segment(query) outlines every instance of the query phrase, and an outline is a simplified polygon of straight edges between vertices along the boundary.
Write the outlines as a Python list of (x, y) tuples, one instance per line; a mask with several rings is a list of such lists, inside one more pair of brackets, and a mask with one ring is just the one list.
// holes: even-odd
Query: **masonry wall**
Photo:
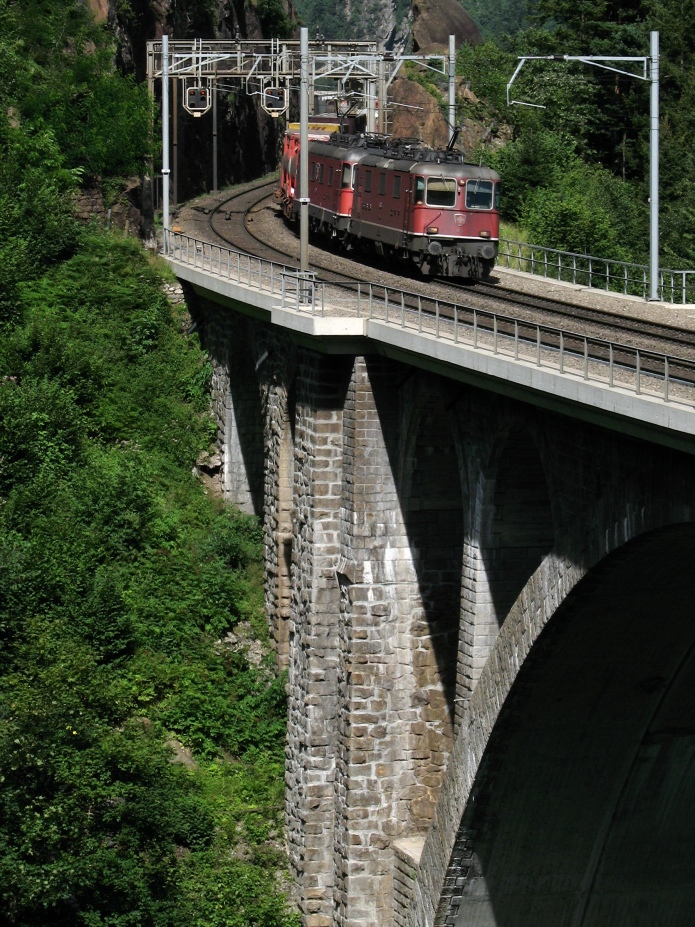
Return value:
[(235, 321), (232, 313), (205, 308), (205, 336), (215, 360), (213, 400), (225, 465), (225, 490), (229, 498), (263, 515), (265, 535), (267, 611), (281, 666), (289, 669), (286, 836), (305, 927), (429, 927), (450, 922), (470, 839), (461, 824), (475, 777), (502, 703), (536, 638), (573, 586), (610, 551), (654, 526), (692, 520), (695, 511), (691, 459), (381, 358), (327, 356), (293, 344), (262, 323)]
[(333, 838), (335, 823), (335, 771), (339, 709), (338, 686), (340, 592), (336, 576), (339, 558), (340, 509), (343, 462), (342, 422), (349, 371), (344, 362), (300, 352), (297, 365), (294, 482), (294, 537), (292, 602), (291, 606), (287, 784), (287, 816), (290, 859), (297, 881), (306, 927), (329, 927), (333, 922), (333, 893), (334, 889)]

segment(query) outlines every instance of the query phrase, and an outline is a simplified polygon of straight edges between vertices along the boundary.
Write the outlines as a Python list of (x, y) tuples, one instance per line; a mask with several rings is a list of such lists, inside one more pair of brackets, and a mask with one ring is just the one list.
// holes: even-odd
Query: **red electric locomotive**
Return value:
[[(341, 240), (348, 248), (365, 249), (417, 266), (423, 274), (479, 279), (489, 276), (497, 257), (499, 232), (499, 175), (490, 169), (467, 164), (459, 152), (429, 149), (412, 140), (391, 140), (373, 136), (350, 137), (338, 136), (329, 139), (309, 141), (309, 215), (312, 230)], [(284, 170), (285, 162), (298, 157), (298, 137), (293, 133), (286, 134), (280, 194), (287, 218), (296, 218), (294, 176)]]

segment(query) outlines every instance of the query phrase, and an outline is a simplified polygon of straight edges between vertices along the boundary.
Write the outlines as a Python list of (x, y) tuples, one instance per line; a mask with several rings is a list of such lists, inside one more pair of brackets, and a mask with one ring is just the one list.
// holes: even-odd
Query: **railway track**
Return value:
[[(337, 253), (311, 246), (310, 251), (311, 269), (321, 281), (340, 286), (377, 280), (378, 285), (410, 292), (405, 308), (412, 309), (416, 302), (426, 313), (445, 303), (456, 304), (462, 318), (477, 316), (479, 331), (503, 339), (520, 339), (528, 345), (538, 325), (548, 329), (543, 341), (543, 350), (565, 352), (567, 356), (586, 356), (586, 337), (606, 345), (595, 350), (591, 359), (633, 368), (638, 351), (642, 353), (641, 372), (648, 376), (657, 363), (651, 355), (677, 357), (676, 366), (671, 366), (671, 374), (691, 383), (693, 377), (689, 362), (695, 361), (695, 331), (651, 320), (636, 319), (604, 310), (522, 292), (503, 285), (487, 282), (465, 284), (398, 276), (377, 261), (353, 260), (344, 253)], [(277, 181), (271, 180), (229, 195), (210, 209), (199, 209), (207, 215), (209, 231), (219, 242), (261, 258), (298, 268), (299, 239), (269, 207)], [(496, 324), (486, 317), (487, 312), (501, 317)], [(437, 308), (444, 318), (453, 319), (453, 313)]]

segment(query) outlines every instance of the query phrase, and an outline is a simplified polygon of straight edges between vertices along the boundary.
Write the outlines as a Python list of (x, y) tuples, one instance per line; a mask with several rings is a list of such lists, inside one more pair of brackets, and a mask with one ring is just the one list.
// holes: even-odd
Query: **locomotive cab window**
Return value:
[(368, 170), (365, 172), (364, 191), (368, 193), (372, 191), (372, 172)]
[(386, 173), (380, 173), (379, 176), (378, 192), (380, 196), (386, 195), (386, 187), (387, 177)]
[(342, 173), (341, 187), (344, 189), (348, 189), (353, 186), (352, 179), (352, 166), (348, 163), (343, 164)]
[(427, 204), (432, 206), (449, 207), (455, 206), (456, 200), (456, 181), (453, 179), (447, 179), (443, 178), (429, 178), (427, 184)]
[(312, 165), (311, 176), (311, 181), (314, 182), (316, 181), (318, 174), (318, 165), (315, 161)]
[(420, 204), (424, 203), (424, 199), (425, 183), (424, 178), (420, 177), (415, 177), (414, 198), (414, 204)]
[(491, 181), (473, 180), (468, 180), (466, 190), (466, 208), (473, 209), (493, 209), (493, 189), (494, 185)]
[(396, 199), (400, 198), (401, 194), (401, 183), (402, 179), (400, 175), (394, 175), (393, 180), (393, 198)]

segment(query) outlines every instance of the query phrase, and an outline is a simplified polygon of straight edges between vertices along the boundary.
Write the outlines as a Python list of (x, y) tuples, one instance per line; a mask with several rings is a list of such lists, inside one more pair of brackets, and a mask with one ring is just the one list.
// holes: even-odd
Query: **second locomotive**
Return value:
[[(346, 248), (368, 250), (389, 259), (418, 268), (424, 275), (484, 279), (492, 272), (498, 252), (500, 177), (493, 169), (465, 163), (463, 154), (450, 149), (430, 149), (413, 139), (393, 139), (372, 135), (348, 136), (331, 134), (331, 126), (311, 130), (309, 145), (309, 211), (311, 231), (341, 242)], [(278, 196), (287, 219), (294, 222), (298, 219), (299, 133), (292, 127), (285, 136)]]

